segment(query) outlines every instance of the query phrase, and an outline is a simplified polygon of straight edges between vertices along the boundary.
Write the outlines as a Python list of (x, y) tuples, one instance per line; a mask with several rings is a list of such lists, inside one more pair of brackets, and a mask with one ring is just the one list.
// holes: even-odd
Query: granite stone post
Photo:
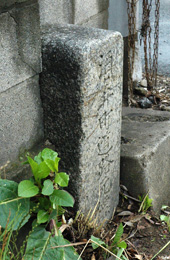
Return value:
[(98, 221), (101, 222), (105, 219), (110, 219), (118, 202), (119, 192), (120, 139), (121, 121), (122, 88), (123, 54), (123, 40), (120, 33), (91, 28), (85, 28), (73, 25), (67, 25), (48, 28), (44, 32), (42, 36), (42, 71), (40, 78), (41, 97), (44, 111), (44, 125), (46, 138), (54, 145), (61, 158), (61, 169), (70, 174), (70, 183), (69, 188), (76, 201), (76, 209), (80, 209), (85, 213), (92, 209), (97, 205)]

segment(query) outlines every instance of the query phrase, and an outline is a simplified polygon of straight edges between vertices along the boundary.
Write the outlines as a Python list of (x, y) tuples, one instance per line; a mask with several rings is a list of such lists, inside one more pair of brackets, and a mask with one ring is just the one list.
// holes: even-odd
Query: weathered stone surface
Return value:
[(169, 204), (170, 188), (169, 190), (170, 176), (170, 112), (155, 111), (153, 110), (148, 111), (139, 109), (125, 108), (123, 109), (122, 136), (122, 140), (126, 140), (126, 142), (122, 142), (121, 149), (121, 181), (128, 189), (133, 196), (137, 196), (140, 194), (146, 194), (149, 190), (149, 197), (153, 199), (153, 206), (155, 211), (158, 212), (163, 204)]
[(24, 149), (21, 152), (19, 157), (18, 160), (15, 160), (15, 163), (10, 164), (5, 168), (5, 172), (3, 171), (1, 171), (1, 178), (6, 178), (12, 180), (13, 180), (19, 183), (21, 181), (26, 179), (28, 180), (32, 175), (32, 173), (30, 165), (28, 164), (23, 165), (23, 161), (24, 163), (27, 159), (27, 157), (28, 153), (30, 157), (33, 158), (40, 152), (45, 148), (55, 149), (54, 145), (53, 147), (49, 142), (44, 142), (44, 140), (39, 140), (41, 141), (37, 143), (30, 149)]
[(42, 40), (42, 55), (43, 71), (40, 77), (41, 94), (44, 112), (45, 136), (55, 145), (60, 157), (63, 169), (70, 173), (70, 190), (76, 199), (77, 207), (81, 209), (86, 213), (97, 204), (98, 198), (100, 201), (98, 207), (99, 221), (112, 217), (113, 210), (118, 202), (119, 189), (120, 129), (121, 119), (122, 79), (123, 41), (121, 35), (116, 32), (111, 32), (102, 30), (69, 25), (51, 29), (44, 33)]
[(108, 10), (106, 10), (96, 15), (91, 17), (88, 21), (84, 22), (82, 22), (83, 26), (98, 28), (104, 29), (108, 29)]
[(73, 18), (73, 13), (74, 9), (73, 5), (73, 1), (67, 0), (39, 0), (40, 19), (40, 22), (42, 27), (46, 25), (52, 25), (60, 23), (61, 24), (74, 23)]
[(28, 7), (16, 9), (13, 9), (13, 11), (4, 13), (0, 15), (0, 37), (1, 41), (0, 50), (0, 92), (6, 91), (8, 89), (20, 83), (36, 74), (40, 71), (40, 37), (37, 4)]
[(28, 65), (31, 68), (34, 73), (40, 73), (41, 69), (41, 50), (40, 29), (40, 25), (39, 8), (37, 0), (33, 3), (35, 4), (19, 7), (14, 9), (10, 11), (11, 16), (15, 19), (16, 23), (17, 42), (18, 44), (18, 53), (22, 61)]
[(41, 26), (60, 24), (81, 24), (92, 27), (101, 28), (107, 29), (108, 27), (108, 0), (103, 1), (103, 0), (92, 1), (76, 0), (71, 1), (69, 0), (39, 0)]
[(107, 10), (109, 5), (109, 1), (107, 0), (104, 1), (102, 0), (93, 1), (89, 0), (86, 1), (82, 0), (74, 0), (74, 23), (77, 24), (81, 23), (86, 20), (87, 20), (91, 17), (97, 14), (103, 12), (101, 11)]
[(1, 41), (0, 50), (1, 55), (0, 56), (0, 84), (1, 82), (0, 88), (0, 92), (4, 91), (11, 87), (28, 78), (32, 75), (32, 69), (26, 64), (22, 61), (18, 54), (17, 34), (16, 31), (16, 23), (9, 13), (5, 13), (0, 15), (0, 37)]
[(15, 4), (16, 3), (22, 3), (27, 1), (29, 0), (1, 0), (0, 3), (0, 10), (1, 12), (1, 8), (6, 8), (11, 6)]
[(3, 165), (8, 159), (12, 162), (18, 159), (19, 154), (23, 153), (25, 149), (29, 149), (43, 138), (42, 113), (41, 103), (40, 98), (38, 81), (39, 77), (35, 76), (8, 90), (0, 94), (0, 116), (1, 120), (0, 129), (0, 165)]

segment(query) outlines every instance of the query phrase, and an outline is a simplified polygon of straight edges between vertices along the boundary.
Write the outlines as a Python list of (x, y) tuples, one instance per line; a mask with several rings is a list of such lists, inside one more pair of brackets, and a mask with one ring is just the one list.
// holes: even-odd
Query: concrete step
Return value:
[(162, 205), (166, 205), (170, 203), (170, 113), (166, 112), (150, 110), (146, 110), (124, 107), (123, 110), (122, 131), (121, 158), (121, 181), (128, 189), (131, 194), (137, 197), (142, 194), (149, 192), (149, 197), (153, 199), (153, 207), (156, 213), (159, 212)]

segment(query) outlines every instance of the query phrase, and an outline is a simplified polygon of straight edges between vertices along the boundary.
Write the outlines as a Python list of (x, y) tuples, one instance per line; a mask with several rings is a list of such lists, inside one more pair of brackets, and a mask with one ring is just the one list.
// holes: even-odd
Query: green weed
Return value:
[(111, 241), (111, 245), (107, 245), (105, 242), (98, 238), (94, 236), (91, 236), (90, 241), (92, 242), (92, 246), (94, 250), (100, 247), (105, 250), (104, 258), (106, 259), (108, 255), (109, 254), (113, 255), (117, 259), (122, 259), (127, 260), (127, 259), (124, 254), (124, 250), (128, 247), (127, 246), (126, 242), (121, 239), (121, 238), (123, 234), (124, 229), (123, 228), (123, 224), (121, 223), (117, 229), (117, 230), (114, 237), (112, 243)]
[[(24, 180), (19, 183), (4, 179), (0, 179), (0, 198), (1, 226), (4, 231), (0, 237), (1, 241), (0, 255), (2, 260), (15, 259), (30, 260), (37, 260), (42, 259), (46, 260), (55, 259), (70, 259), (77, 260), (78, 255), (72, 246), (63, 247), (65, 245), (69, 245), (69, 241), (65, 240), (60, 230), (61, 223), (60, 216), (64, 214), (65, 210), (63, 207), (73, 207), (74, 203), (73, 197), (66, 191), (63, 188), (68, 186), (69, 180), (69, 175), (64, 172), (59, 172), (59, 163), (60, 159), (56, 151), (46, 148), (32, 159), (31, 157), (27, 156), (27, 160), (24, 164), (29, 164), (31, 168), (33, 176), (28, 180)], [(13, 232), (15, 230), (17, 235), (19, 229), (26, 224), (32, 215), (35, 219), (32, 225), (32, 229), (29, 233), (19, 251), (14, 257), (9, 245), (10, 245)], [(49, 231), (45, 230), (48, 225)], [(14, 239), (14, 246), (17, 239)]]
[(153, 200), (149, 198), (148, 193), (144, 196), (139, 196), (139, 201), (140, 199), (141, 203), (140, 207), (138, 211), (140, 213), (141, 212), (146, 213), (147, 210), (151, 207), (152, 207), (152, 202)]

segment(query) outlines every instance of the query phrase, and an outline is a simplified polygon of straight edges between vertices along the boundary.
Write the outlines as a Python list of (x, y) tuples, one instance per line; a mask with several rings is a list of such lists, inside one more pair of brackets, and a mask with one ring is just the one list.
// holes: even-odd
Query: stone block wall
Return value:
[(42, 140), (44, 135), (43, 124), (43, 114), (39, 90), (39, 74), (41, 70), (41, 27), (56, 24), (77, 24), (102, 28), (107, 28), (107, 16), (108, 0), (91, 0), (87, 1), (79, 0), (1, 0), (0, 3), (0, 89), (0, 117), (1, 121), (0, 126), (0, 166), (5, 164), (8, 159), (12, 162), (16, 161), (23, 152)]
[(4, 165), (8, 159), (12, 162), (17, 160), (19, 156), (25, 149), (29, 149), (36, 143), (40, 141), (43, 137), (42, 111), (40, 98), (39, 85), (39, 74), (41, 70), (41, 50), (40, 37), (39, 14), (38, 1), (15, 1), (10, 1), (0, 1), (0, 84), (0, 165)]
[(40, 22), (41, 26), (57, 24), (72, 24), (74, 19), (73, 18), (73, 7), (74, 9), (73, 1), (71, 0), (39, 0), (40, 19)]
[(22, 152), (30, 148), (35, 144), (40, 142), (44, 138), (43, 121), (43, 114), (39, 90), (39, 74), (41, 71), (41, 27), (56, 24), (77, 24), (102, 28), (107, 28), (108, 0), (92, 0), (84, 2), (83, 0), (1, 0), (0, 3), (0, 80), (0, 117), (1, 121), (0, 126), (0, 166), (6, 163), (7, 159), (13, 162), (17, 160)]
[(86, 0), (88, 1), (80, 0), (39, 0), (40, 12), (40, 16), (41, 26), (59, 24), (73, 24), (84, 25), (90, 27), (94, 27), (98, 28), (107, 29), (108, 27), (108, 10), (109, 0)]

